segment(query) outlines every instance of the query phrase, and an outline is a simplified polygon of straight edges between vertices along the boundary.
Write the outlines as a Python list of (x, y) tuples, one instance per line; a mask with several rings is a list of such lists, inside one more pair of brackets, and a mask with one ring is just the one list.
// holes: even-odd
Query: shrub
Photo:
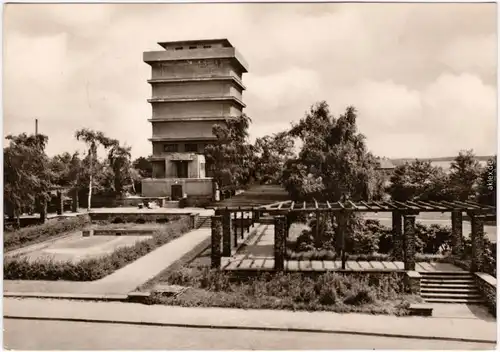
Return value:
[(432, 224), (428, 226), (423, 224), (417, 223), (415, 229), (417, 237), (420, 241), (417, 241), (417, 251), (421, 253), (430, 254), (434, 254), (446, 252), (450, 248), (451, 238), (451, 228), (447, 226), (443, 226), (436, 224)]
[[(483, 259), (481, 265), (478, 269), (478, 271), (483, 272), (496, 277), (496, 243), (491, 242), (483, 233), (483, 242), (484, 248)], [(471, 240), (472, 234), (469, 234), (468, 238), (463, 238), (463, 247), (462, 258), (453, 260), (453, 263), (458, 266), (466, 270), (469, 270), (471, 265), (472, 251), (472, 242)]]
[(375, 300), (373, 295), (371, 291), (367, 288), (362, 288), (358, 291), (356, 291), (348, 296), (344, 299), (344, 303), (350, 305), (359, 306), (365, 304), (373, 303)]
[(26, 227), (10, 232), (4, 232), (4, 251), (6, 252), (29, 245), (45, 241), (51, 238), (59, 236), (69, 232), (75, 231), (81, 229), (90, 224), (90, 218), (86, 215), (82, 216), (78, 216), (66, 218), (60, 218), (52, 219), (43, 224)]
[[(345, 238), (345, 249), (348, 254), (348, 260), (389, 260), (388, 254), (393, 250), (393, 238), (392, 229), (386, 226), (381, 225), (380, 221), (371, 219), (361, 220), (356, 217), (351, 220), (352, 236)], [(339, 260), (333, 250), (337, 239), (335, 234), (336, 228), (328, 224), (320, 226), (320, 230), (324, 231), (321, 244), (314, 243), (314, 237), (316, 221), (314, 220), (309, 222), (312, 227), (311, 230), (304, 230), (294, 243), (292, 242), (288, 247), (287, 255), (289, 259), (332, 260)], [(441, 255), (446, 254), (450, 251), (451, 237), (451, 228), (447, 226), (442, 226), (437, 224), (425, 225), (417, 222), (415, 232), (416, 232), (415, 245), (417, 254), (430, 255)]]
[(4, 279), (17, 280), (56, 280), (79, 281), (93, 281), (104, 277), (145, 255), (157, 248), (180, 236), (191, 229), (191, 222), (189, 216), (177, 221), (169, 223), (164, 230), (160, 230), (154, 233), (153, 238), (137, 243), (132, 246), (119, 248), (111, 254), (97, 258), (85, 259), (79, 262), (63, 261), (59, 261), (40, 259), (35, 261), (31, 261), (25, 257), (8, 257), (4, 258)]

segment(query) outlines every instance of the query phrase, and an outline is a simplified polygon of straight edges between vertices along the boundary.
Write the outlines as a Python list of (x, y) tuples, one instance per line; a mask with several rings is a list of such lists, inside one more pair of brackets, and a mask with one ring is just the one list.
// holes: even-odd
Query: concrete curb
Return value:
[(140, 321), (120, 320), (93, 319), (85, 318), (68, 318), (46, 317), (36, 317), (22, 316), (4, 315), (4, 319), (30, 320), (47, 321), (62, 321), (88, 323), (117, 324), (122, 324), (148, 326), (167, 327), (195, 328), (202, 329), (216, 329), (239, 330), (273, 331), (292, 332), (319, 333), (342, 334), (395, 338), (449, 341), (477, 343), (492, 344), (496, 345), (497, 341), (492, 340), (461, 338), (436, 336), (427, 336), (415, 335), (397, 334), (377, 332), (368, 332), (352, 330), (320, 329), (294, 328), (271, 327), (253, 326), (238, 326), (198, 324), (169, 323)]
[(57, 293), (35, 292), (4, 292), (4, 297), (19, 298), (45, 298), (56, 299), (79, 300), (118, 301), (124, 301), (128, 300), (128, 294), (92, 294), (70, 293)]

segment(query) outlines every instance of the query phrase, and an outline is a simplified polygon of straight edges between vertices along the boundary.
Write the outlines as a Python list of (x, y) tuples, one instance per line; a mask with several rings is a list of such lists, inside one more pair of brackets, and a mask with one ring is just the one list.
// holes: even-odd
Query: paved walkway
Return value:
[(487, 307), (483, 305), (467, 304), (458, 304), (436, 303), (425, 303), (426, 306), (433, 308), (432, 316), (436, 318), (445, 318), (476, 319), (480, 319), (486, 321), (494, 322), (496, 321), (495, 317), (490, 314)]
[(210, 308), (191, 308), (154, 305), (150, 306), (129, 303), (107, 302), (86, 302), (58, 300), (21, 299), (5, 298), (4, 303), (4, 318), (29, 318), (111, 322), (173, 326), (180, 326), (255, 329), (336, 332), (343, 332), (373, 335), (425, 338), (435, 338), (470, 341), (496, 342), (496, 322), (479, 319), (469, 319), (421, 317), (401, 317), (359, 314), (340, 314), (328, 312), (315, 312), (268, 310), (253, 310)]
[(21, 280), (4, 280), (4, 293), (6, 296), (13, 295), (20, 293), (31, 293), (40, 296), (41, 293), (54, 294), (82, 294), (82, 297), (88, 294), (99, 295), (125, 295), (134, 290), (139, 286), (145, 283), (157, 275), (162, 271), (174, 263), (200, 243), (211, 237), (211, 230), (207, 228), (200, 228), (189, 232), (153, 251), (141, 258), (105, 277), (99, 280), (88, 282), (41, 281)]

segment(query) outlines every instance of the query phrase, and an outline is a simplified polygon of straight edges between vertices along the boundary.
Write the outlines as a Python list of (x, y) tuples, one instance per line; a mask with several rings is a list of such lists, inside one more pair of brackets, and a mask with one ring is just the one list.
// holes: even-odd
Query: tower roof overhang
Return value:
[(150, 65), (160, 62), (179, 61), (199, 60), (218, 59), (229, 59), (238, 66), (240, 70), (244, 73), (248, 72), (248, 64), (237, 50), (233, 47), (221, 47), (217, 48), (205, 49), (181, 50), (175, 51), (171, 50), (157, 51), (149, 51), (143, 53), (143, 61)]
[(162, 42), (158, 42), (159, 45), (166, 49), (167, 48), (174, 45), (199, 45), (218, 44), (222, 44), (223, 47), (233, 47), (233, 46), (228, 39), (224, 38), (217, 38), (213, 39), (206, 39), (192, 40), (174, 41)]

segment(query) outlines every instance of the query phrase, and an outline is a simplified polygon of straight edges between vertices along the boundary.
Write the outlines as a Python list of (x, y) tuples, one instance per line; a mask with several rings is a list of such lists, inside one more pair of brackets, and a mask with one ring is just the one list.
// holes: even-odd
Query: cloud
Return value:
[(197, 38), (228, 37), (250, 64), (250, 72), (244, 76), (246, 111), (254, 121), (250, 131), (252, 138), (279, 131), (301, 118), (314, 102), (325, 99), (337, 115), (351, 104), (358, 108), (360, 129), (368, 138), (368, 147), (377, 154), (396, 157), (418, 156), (422, 157), (454, 154), (463, 148), (473, 148), (479, 153), (490, 154), (496, 152), (496, 4), (344, 4), (58, 4), (54, 5), (10, 4), (6, 6), (4, 30), (4, 134), (33, 130), (34, 118), (40, 118), (40, 130), (50, 136), (48, 152), (52, 154), (79, 148), (73, 137), (74, 131), (82, 127), (102, 129), (106, 134), (132, 144), (134, 157), (149, 154), (151, 127), (147, 121), (152, 111), (146, 100), (151, 93), (147, 80), (151, 75), (149, 66), (142, 62), (142, 51), (161, 50), (156, 42)]

